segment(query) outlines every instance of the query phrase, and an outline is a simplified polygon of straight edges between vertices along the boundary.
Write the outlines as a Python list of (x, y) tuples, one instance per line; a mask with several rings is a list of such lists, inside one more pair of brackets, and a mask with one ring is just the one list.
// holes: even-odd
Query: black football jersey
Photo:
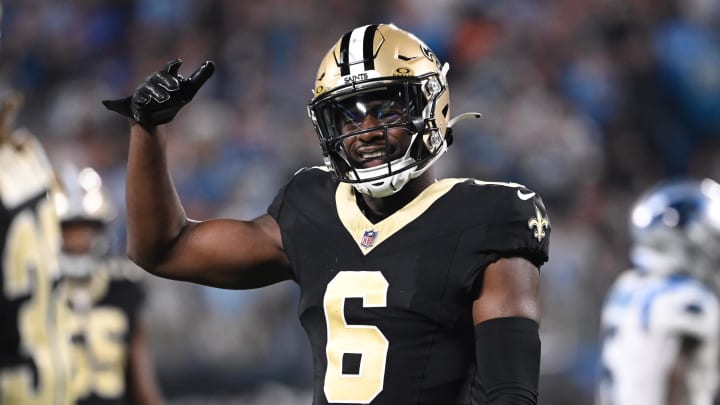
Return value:
[(128, 403), (127, 367), (129, 343), (145, 298), (144, 290), (137, 277), (133, 273), (130, 263), (125, 260), (110, 260), (102, 264), (87, 280), (68, 280), (69, 291), (68, 302), (72, 311), (73, 373), (72, 386), (73, 395), (77, 400), (77, 405), (119, 405)]
[(52, 172), (41, 146), (29, 133), (15, 132), (18, 143), (0, 142), (0, 401), (3, 405), (27, 404), (54, 405), (69, 403), (69, 339), (61, 327), (64, 316), (63, 303), (59, 287), (58, 253), (60, 248), (60, 234), (59, 223), (50, 196)]
[(406, 206), (374, 225), (359, 210), (351, 184), (337, 182), (326, 170), (315, 168), (301, 171), (280, 191), (268, 210), (280, 226), (283, 243), (301, 292), (298, 315), (311, 343), (314, 365), (314, 404), (466, 404), (470, 402), (470, 391), (475, 364), (472, 306), (480, 291), (483, 271), (489, 264), (503, 257), (524, 257), (539, 267), (548, 259), (549, 221), (540, 196), (518, 184), (483, 182), (471, 179), (445, 179), (434, 183)]

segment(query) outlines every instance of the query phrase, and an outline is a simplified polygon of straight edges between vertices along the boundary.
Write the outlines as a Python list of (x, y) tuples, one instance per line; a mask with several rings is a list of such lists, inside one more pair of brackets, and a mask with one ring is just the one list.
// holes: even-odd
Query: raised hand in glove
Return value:
[(183, 60), (177, 59), (167, 63), (165, 68), (152, 74), (139, 86), (135, 90), (132, 96), (121, 99), (102, 101), (106, 108), (131, 118), (143, 126), (156, 126), (170, 122), (184, 105), (190, 102), (200, 88), (214, 73), (215, 67), (213, 61), (205, 61), (189, 78), (185, 78), (178, 74), (179, 69)]

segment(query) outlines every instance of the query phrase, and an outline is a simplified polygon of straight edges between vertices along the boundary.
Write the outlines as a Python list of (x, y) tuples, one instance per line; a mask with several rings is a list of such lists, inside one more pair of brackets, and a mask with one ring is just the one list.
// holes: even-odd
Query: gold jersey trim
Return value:
[[(434, 183), (424, 190), (409, 203), (401, 209), (379, 222), (374, 224), (367, 219), (361, 211), (356, 202), (353, 187), (348, 183), (340, 183), (336, 191), (336, 204), (339, 217), (345, 228), (349, 233), (362, 253), (366, 255), (390, 237), (423, 214), (431, 205), (457, 184), (468, 179), (447, 178)], [(363, 236), (366, 231), (376, 231), (373, 243), (369, 246), (363, 243)]]

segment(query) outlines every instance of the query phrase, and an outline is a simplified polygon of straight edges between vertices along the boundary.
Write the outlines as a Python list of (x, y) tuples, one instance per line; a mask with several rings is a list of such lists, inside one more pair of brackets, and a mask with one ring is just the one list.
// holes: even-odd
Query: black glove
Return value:
[(215, 67), (213, 61), (205, 61), (188, 79), (177, 74), (183, 60), (177, 59), (167, 63), (165, 68), (149, 76), (141, 85), (137, 87), (132, 96), (121, 99), (102, 101), (106, 108), (131, 118), (142, 125), (147, 126), (156, 126), (170, 122), (184, 105), (190, 102), (200, 88), (214, 73)]

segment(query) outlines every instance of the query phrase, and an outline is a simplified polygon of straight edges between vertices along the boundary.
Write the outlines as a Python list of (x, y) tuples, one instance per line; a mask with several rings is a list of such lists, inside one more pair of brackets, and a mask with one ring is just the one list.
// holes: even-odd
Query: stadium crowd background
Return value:
[[(720, 2), (713, 0), (371, 0), (350, 2), (339, 0), (71, 0), (4, 0), (0, 72), (1, 87), (21, 90), (27, 99), (17, 124), (30, 128), (43, 141), (53, 162), (71, 161), (98, 169), (118, 204), (123, 206), (128, 123), (104, 109), (99, 100), (126, 95), (147, 75), (175, 57), (184, 59), (183, 74), (188, 74), (208, 58), (215, 61), (219, 70), (171, 125), (170, 154), (173, 176), (190, 217), (230, 216), (248, 218), (263, 213), (278, 188), (301, 166), (321, 164), (320, 149), (305, 110), (318, 62), (338, 37), (356, 25), (388, 21), (417, 34), (444, 60), (450, 63), (451, 112), (480, 111), (484, 119), (460, 123), (448, 155), (439, 162), (441, 175), (523, 183), (542, 193), (553, 225), (550, 262), (542, 268), (543, 318), (542, 405), (590, 404), (597, 367), (597, 326), (601, 299), (614, 275), (628, 266), (627, 209), (640, 192), (661, 179), (682, 175), (720, 177)], [(248, 404), (308, 404), (311, 369), (308, 345), (296, 316), (297, 291), (291, 282), (256, 291), (227, 291), (148, 277), (153, 355), (163, 390), (170, 404), (220, 403), (241, 398)], [(124, 252), (123, 218), (115, 230), (115, 250)]]

